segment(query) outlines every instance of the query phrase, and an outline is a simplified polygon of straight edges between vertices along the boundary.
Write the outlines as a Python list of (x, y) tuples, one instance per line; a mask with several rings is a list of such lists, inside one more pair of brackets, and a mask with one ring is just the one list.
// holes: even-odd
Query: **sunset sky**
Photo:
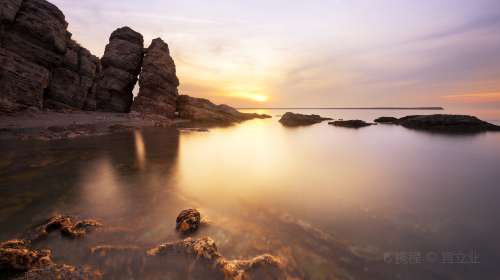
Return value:
[(500, 110), (500, 0), (481, 0), (394, 1), (385, 0), (323, 1), (263, 0), (243, 1), (227, 0), (223, 1), (189, 0), (180, 1), (84, 0), (80, 1), (52, 0), (65, 14), (74, 38), (98, 56), (102, 54), (111, 32), (118, 27), (127, 25), (144, 35), (147, 45), (153, 38), (161, 37), (168, 43), (177, 66), (182, 93), (200, 97), (206, 97), (216, 102), (239, 106), (441, 106), (457, 108), (473, 107), (488, 110)]

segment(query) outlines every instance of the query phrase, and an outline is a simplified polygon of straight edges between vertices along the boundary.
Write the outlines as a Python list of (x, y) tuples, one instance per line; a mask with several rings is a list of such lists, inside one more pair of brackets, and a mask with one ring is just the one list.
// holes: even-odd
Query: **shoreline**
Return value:
[(57, 112), (52, 111), (26, 111), (10, 115), (0, 116), (0, 140), (41, 140), (46, 141), (91, 136), (98, 136), (150, 127), (164, 128), (175, 127), (181, 127), (187, 124), (192, 124), (189, 120), (177, 119), (170, 119), (165, 117), (154, 115), (146, 115), (138, 113), (118, 113), (87, 111)]

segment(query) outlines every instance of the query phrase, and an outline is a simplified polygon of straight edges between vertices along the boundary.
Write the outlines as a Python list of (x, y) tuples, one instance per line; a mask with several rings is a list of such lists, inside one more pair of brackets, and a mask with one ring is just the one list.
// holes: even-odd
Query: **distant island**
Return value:
[(275, 109), (290, 109), (294, 110), (301, 109), (306, 109), (325, 110), (329, 109), (344, 110), (444, 110), (444, 108), (442, 107), (238, 107), (237, 109), (243, 110), (254, 109), (266, 109), (270, 110)]

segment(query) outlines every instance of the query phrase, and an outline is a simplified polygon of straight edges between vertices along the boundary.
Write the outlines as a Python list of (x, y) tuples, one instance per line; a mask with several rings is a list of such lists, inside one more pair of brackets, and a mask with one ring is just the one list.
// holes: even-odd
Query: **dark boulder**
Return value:
[(125, 112), (129, 112), (133, 101), (133, 89), (137, 81), (137, 77), (141, 70), (143, 55), (143, 36), (128, 27), (123, 27), (116, 30), (111, 34), (109, 43), (106, 47), (104, 55), (101, 59), (102, 69), (97, 79), (95, 89), (95, 97), (97, 109), (102, 111)]
[(176, 230), (177, 230), (184, 234), (188, 234), (193, 232), (197, 230), (199, 228), (201, 221), (201, 215), (199, 211), (195, 209), (186, 209), (180, 212), (180, 213), (176, 219)]
[(355, 128), (359, 128), (368, 126), (373, 125), (373, 124), (360, 120), (341, 120), (337, 121), (329, 122), (330, 125), (338, 126), (340, 127)]
[(500, 126), (495, 125), (481, 120), (474, 116), (460, 115), (454, 115), (437, 114), (433, 115), (421, 115), (407, 116), (399, 119), (398, 123), (407, 128), (422, 130), (426, 130), (438, 132), (463, 133), (489, 131), (500, 131)]
[(397, 124), (399, 120), (398, 118), (392, 117), (380, 117), (376, 119), (373, 121), (377, 123), (392, 124)]
[(162, 39), (158, 38), (153, 40), (151, 44), (147, 50), (145, 55), (139, 80), (140, 89), (138, 94), (133, 103), (133, 110), (143, 113), (161, 115), (168, 117), (174, 117), (176, 110), (176, 103), (178, 95), (178, 91), (179, 81), (177, 77), (175, 64), (170, 54), (168, 45)]
[(331, 120), (331, 118), (325, 118), (318, 115), (313, 114), (311, 115), (307, 115), (289, 112), (287, 112), (280, 118), (279, 122), (286, 126), (301, 126), (310, 125), (322, 122), (326, 120)]

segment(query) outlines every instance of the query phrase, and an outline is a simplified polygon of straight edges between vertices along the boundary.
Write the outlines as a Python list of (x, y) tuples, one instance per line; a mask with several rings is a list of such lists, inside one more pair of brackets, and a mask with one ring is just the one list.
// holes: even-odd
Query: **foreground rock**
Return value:
[(97, 79), (96, 86), (96, 105), (98, 110), (117, 112), (129, 112), (133, 101), (133, 95), (132, 91), (137, 81), (137, 77), (141, 70), (143, 55), (143, 36), (135, 31), (128, 27), (123, 27), (116, 30), (111, 34), (109, 42), (101, 59), (102, 71)]
[(51, 232), (55, 231), (59, 231), (63, 237), (72, 238), (80, 238), (84, 236), (97, 228), (102, 226), (101, 222), (91, 219), (78, 220), (71, 216), (57, 215), (50, 218), (35, 228), (29, 235), (30, 240), (36, 241), (44, 238), (48, 236)]
[(201, 123), (211, 125), (227, 125), (256, 118), (271, 118), (271, 116), (263, 114), (247, 113), (242, 113), (227, 105), (216, 105), (206, 99), (192, 97), (185, 95), (179, 95), (177, 102), (177, 110), (180, 118), (190, 120), (196, 123)]
[(331, 118), (325, 118), (318, 115), (313, 115), (315, 114), (309, 115), (300, 114), (296, 113), (286, 112), (281, 118), (279, 122), (286, 126), (301, 126), (310, 125), (322, 122), (326, 120), (331, 120)]
[(177, 77), (175, 64), (170, 54), (169, 47), (160, 37), (153, 40), (146, 52), (143, 63), (142, 70), (139, 81), (140, 89), (138, 95), (134, 100), (133, 106), (133, 110), (143, 113), (161, 115), (172, 118), (175, 116), (179, 82)]
[(195, 209), (187, 209), (182, 211), (181, 211), (177, 218), (176, 219), (176, 230), (177, 230), (184, 234), (188, 234), (193, 232), (197, 230), (199, 228), (201, 220), (201, 215), (199, 211)]
[(481, 120), (474, 116), (458, 115), (435, 114), (433, 115), (415, 115), (403, 117), (399, 119), (391, 117), (382, 117), (375, 120), (375, 122), (398, 124), (410, 129), (424, 130), (447, 133), (471, 133), (487, 131), (500, 131), (500, 126), (495, 125)]
[(52, 264), (51, 255), (51, 250), (34, 250), (29, 247), (29, 241), (23, 240), (10, 240), (0, 244), (0, 274), (14, 274), (20, 272), (25, 272), (33, 268), (46, 266)]
[(340, 121), (329, 122), (330, 125), (338, 126), (340, 127), (355, 128), (359, 128), (374, 125), (361, 120), (338, 120)]
[[(200, 274), (207, 270), (213, 273), (210, 279), (232, 279), (236, 280), (245, 279), (289, 279), (284, 269), (284, 265), (278, 258), (271, 255), (263, 255), (247, 260), (227, 260), (219, 252), (214, 240), (208, 237), (197, 239), (187, 238), (181, 241), (169, 242), (148, 250), (147, 255), (150, 257), (170, 257), (183, 256), (191, 260), (192, 264), (187, 263), (190, 267), (196, 262), (200, 269)], [(192, 279), (198, 279), (195, 275)], [(197, 274), (195, 270), (192, 274)], [(208, 274), (201, 274), (206, 276)]]

